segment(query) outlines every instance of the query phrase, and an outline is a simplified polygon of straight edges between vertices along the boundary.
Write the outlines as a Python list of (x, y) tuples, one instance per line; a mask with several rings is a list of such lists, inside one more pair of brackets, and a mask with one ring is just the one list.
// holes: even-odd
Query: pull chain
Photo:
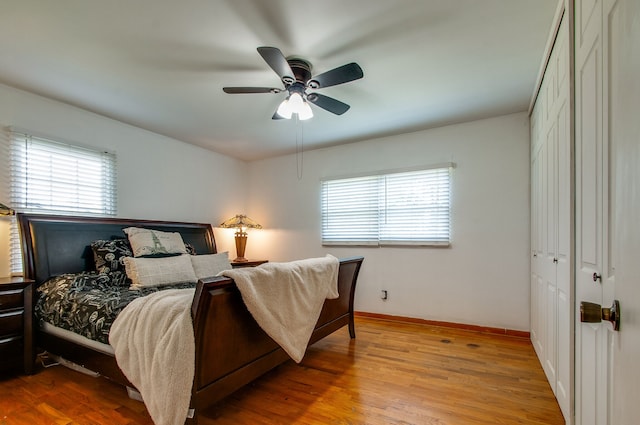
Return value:
[(303, 174), (303, 165), (304, 143), (304, 137), (303, 124), (298, 118), (298, 114), (294, 114), (295, 116), (296, 138), (296, 156), (297, 176), (298, 180), (302, 180)]

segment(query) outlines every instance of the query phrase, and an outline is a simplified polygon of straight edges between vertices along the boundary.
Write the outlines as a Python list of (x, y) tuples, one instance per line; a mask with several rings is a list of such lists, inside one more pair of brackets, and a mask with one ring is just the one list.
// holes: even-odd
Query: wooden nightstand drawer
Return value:
[(0, 337), (0, 371), (14, 370), (17, 368), (21, 368), (23, 364), (23, 359), (24, 345), (22, 335), (18, 336), (14, 336), (6, 338), (4, 337)]
[(24, 327), (23, 326), (23, 309), (19, 310), (15, 310), (6, 312), (0, 312), (0, 339), (2, 336), (15, 335), (22, 335)]
[(20, 277), (11, 277), (7, 278), (0, 278), (0, 371), (18, 372), (21, 368), (27, 374), (33, 373), (35, 354), (35, 347), (33, 335), (33, 281)]
[(0, 337), (0, 358), (5, 358), (10, 355), (13, 356), (18, 355), (20, 357), (23, 346), (23, 341), (21, 336), (12, 336), (10, 337)]
[(24, 291), (23, 287), (18, 289), (6, 290), (0, 290), (0, 310), (4, 310), (16, 308), (22, 308), (24, 304)]

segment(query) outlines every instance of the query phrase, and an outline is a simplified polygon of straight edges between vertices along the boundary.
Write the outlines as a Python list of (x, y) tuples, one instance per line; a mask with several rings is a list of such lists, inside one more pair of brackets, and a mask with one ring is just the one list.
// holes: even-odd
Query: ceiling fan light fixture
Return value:
[(304, 101), (301, 95), (297, 92), (293, 92), (289, 97), (289, 104), (293, 113), (298, 113), (304, 103)]
[(290, 98), (287, 98), (283, 101), (282, 101), (277, 110), (277, 114), (281, 117), (285, 119), (290, 119), (292, 115), (293, 111), (290, 104), (289, 99)]
[(305, 120), (309, 119), (313, 117), (313, 113), (311, 108), (309, 104), (305, 101), (304, 100), (298, 111), (298, 118), (301, 120)]
[(291, 119), (293, 113), (297, 113), (300, 120), (306, 120), (313, 117), (313, 113), (310, 106), (298, 92), (294, 92), (280, 104), (277, 110), (277, 114), (284, 119)]

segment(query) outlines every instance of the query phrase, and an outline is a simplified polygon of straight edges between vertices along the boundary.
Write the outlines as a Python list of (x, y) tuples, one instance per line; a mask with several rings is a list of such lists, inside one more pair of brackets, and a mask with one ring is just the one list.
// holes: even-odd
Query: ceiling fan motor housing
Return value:
[[(299, 82), (306, 86), (311, 78), (312, 74), (311, 75), (312, 67), (309, 62), (299, 58), (290, 58), (286, 60), (294, 74), (295, 81)], [(292, 81), (288, 82), (284, 80), (287, 77), (283, 77), (283, 81), (285, 85), (294, 83)]]

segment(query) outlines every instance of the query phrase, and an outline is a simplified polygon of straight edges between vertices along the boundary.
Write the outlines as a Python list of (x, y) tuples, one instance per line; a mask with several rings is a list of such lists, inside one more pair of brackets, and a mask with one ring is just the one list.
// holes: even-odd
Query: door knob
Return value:
[(594, 272), (592, 276), (593, 281), (596, 282), (599, 280), (602, 281), (602, 276), (596, 272)]
[(584, 323), (598, 323), (604, 320), (611, 322), (615, 331), (618, 331), (620, 327), (620, 305), (618, 300), (614, 300), (613, 304), (611, 308), (603, 308), (598, 304), (583, 301), (580, 305), (580, 320)]

